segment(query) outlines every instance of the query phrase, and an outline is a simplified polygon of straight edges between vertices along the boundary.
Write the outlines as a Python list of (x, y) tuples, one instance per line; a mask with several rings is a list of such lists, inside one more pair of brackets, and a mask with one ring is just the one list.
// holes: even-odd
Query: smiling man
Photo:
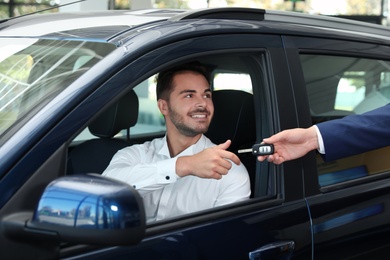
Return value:
[(110, 164), (102, 175), (123, 181), (135, 187), (143, 198), (148, 222), (163, 219), (248, 199), (250, 195), (250, 184), (247, 170), (236, 155), (226, 150), (230, 144), (230, 140), (218, 145), (214, 144), (203, 134), (207, 131), (213, 116), (214, 111), (209, 75), (203, 66), (195, 61), (159, 73), (157, 80), (157, 93), (158, 107), (166, 120), (166, 136), (140, 145), (135, 145), (122, 149), (115, 154)]

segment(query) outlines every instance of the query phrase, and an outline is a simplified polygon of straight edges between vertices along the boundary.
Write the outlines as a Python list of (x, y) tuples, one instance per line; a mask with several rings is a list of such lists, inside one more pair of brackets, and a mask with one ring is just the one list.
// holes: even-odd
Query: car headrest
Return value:
[(236, 90), (219, 90), (213, 92), (212, 97), (214, 105), (214, 115), (206, 135), (213, 143), (218, 144), (225, 142), (229, 138), (232, 142), (232, 143), (228, 150), (235, 152), (243, 146), (249, 143), (253, 144), (256, 140), (255, 113), (253, 95), (244, 91)]
[(137, 123), (138, 115), (139, 103), (138, 98), (135, 92), (132, 90), (124, 96), (105, 111), (95, 120), (89, 125), (89, 129), (92, 134), (99, 137), (106, 138), (110, 138), (116, 135), (120, 130), (127, 129), (133, 126)]

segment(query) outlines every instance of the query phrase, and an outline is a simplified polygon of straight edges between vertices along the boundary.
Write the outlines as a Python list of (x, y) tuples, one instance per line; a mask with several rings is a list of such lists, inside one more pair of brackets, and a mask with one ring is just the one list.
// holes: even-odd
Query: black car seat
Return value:
[(238, 154), (238, 149), (251, 148), (256, 141), (256, 134), (255, 115), (253, 95), (247, 92), (236, 90), (218, 90), (213, 92), (212, 97), (214, 105), (214, 116), (207, 132), (205, 135), (214, 143), (217, 144), (223, 143), (229, 138), (232, 142), (232, 143), (228, 150), (237, 154), (241, 161), (246, 167), (250, 176), (252, 192), (254, 194), (253, 190), (255, 182), (256, 166), (256, 157), (250, 153)]
[[(68, 174), (91, 173), (102, 173), (108, 165), (115, 153), (119, 150), (130, 145), (129, 140), (129, 128), (133, 126), (137, 123), (139, 104), (138, 98), (135, 92), (132, 90), (124, 96), (105, 111), (88, 126), (89, 130), (96, 138), (88, 140), (70, 149), (68, 155), (68, 163), (67, 172)], [(127, 129), (127, 139), (114, 138), (115, 135), (119, 133), (122, 129)]]

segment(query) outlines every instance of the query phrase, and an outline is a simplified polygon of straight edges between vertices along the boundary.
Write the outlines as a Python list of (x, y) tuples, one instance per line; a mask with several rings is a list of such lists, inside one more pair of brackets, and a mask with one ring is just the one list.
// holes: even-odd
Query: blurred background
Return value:
[(196, 9), (218, 7), (246, 7), (288, 11), (335, 16), (390, 26), (388, 15), (389, 5), (389, 0), (84, 0), (80, 1), (74, 0), (0, 0), (0, 19), (5, 19), (37, 12), (57, 12), (78, 11), (115, 10), (123, 9), (132, 10), (155, 8)]

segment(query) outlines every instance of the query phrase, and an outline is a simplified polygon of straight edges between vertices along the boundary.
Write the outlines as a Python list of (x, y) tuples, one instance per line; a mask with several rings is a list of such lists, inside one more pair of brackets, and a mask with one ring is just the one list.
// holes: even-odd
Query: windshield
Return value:
[(10, 128), (32, 111), (36, 112), (36, 110), (41, 104), (49, 102), (51, 100), (81, 75), (114, 49), (114, 45), (106, 43), (80, 41), (36, 39), (24, 39), (18, 38), (6, 39), (2, 38), (0, 42), (0, 137)]

